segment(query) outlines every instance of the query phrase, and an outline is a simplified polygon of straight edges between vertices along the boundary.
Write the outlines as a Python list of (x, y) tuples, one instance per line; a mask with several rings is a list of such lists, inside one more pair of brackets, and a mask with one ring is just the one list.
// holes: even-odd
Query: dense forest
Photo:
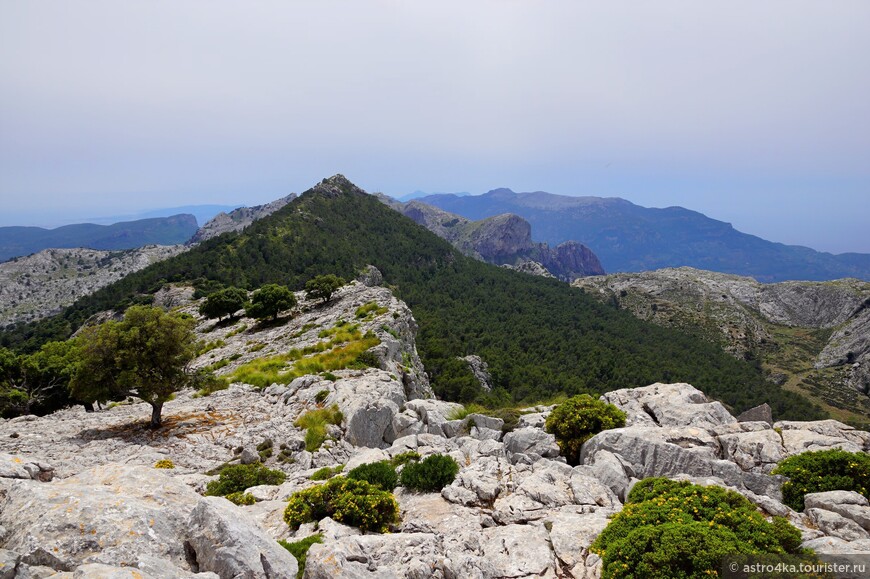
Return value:
[(823, 412), (806, 400), (765, 381), (757, 367), (727, 355), (714, 346), (681, 333), (637, 320), (634, 316), (584, 295), (582, 291), (557, 281), (510, 271), (465, 257), (440, 238), (361, 191), (340, 176), (316, 186), (274, 214), (255, 223), (240, 233), (228, 233), (207, 241), (185, 253), (153, 265), (82, 299), (54, 318), (8, 330), (0, 336), (0, 344), (26, 353), (51, 340), (65, 339), (96, 312), (150, 301), (150, 294), (169, 282), (191, 281), (204, 292), (230, 285), (252, 289), (267, 283), (281, 283), (300, 290), (315, 275), (332, 273), (351, 279), (367, 264), (376, 265), (396, 294), (410, 305), (420, 326), (418, 349), (439, 397), (467, 402), (483, 396), (468, 369), (457, 357), (476, 353), (488, 363), (497, 388), (485, 401), (492, 403), (543, 400), (558, 394), (597, 393), (658, 382), (688, 382), (739, 411), (767, 401), (779, 417), (798, 419), (820, 418)]

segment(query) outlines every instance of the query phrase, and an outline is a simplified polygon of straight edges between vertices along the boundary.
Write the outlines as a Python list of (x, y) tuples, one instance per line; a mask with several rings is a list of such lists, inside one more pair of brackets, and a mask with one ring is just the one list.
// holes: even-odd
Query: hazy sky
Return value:
[(199, 203), (259, 203), (308, 188), (321, 178), (340, 172), (365, 189), (399, 196), (416, 190), (484, 192), (497, 187), (565, 194), (619, 196), (645, 206), (681, 205), (732, 223), (739, 229), (771, 239), (832, 252), (870, 250), (870, 1), (587, 1), (274, 1), (170, 0), (166, 1), (0, 0), (0, 224), (45, 224), (56, 220)]

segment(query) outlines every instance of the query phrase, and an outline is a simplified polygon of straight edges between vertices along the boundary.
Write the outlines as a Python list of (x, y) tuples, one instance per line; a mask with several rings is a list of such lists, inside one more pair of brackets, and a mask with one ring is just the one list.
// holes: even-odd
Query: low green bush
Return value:
[(344, 477), (335, 477), (323, 484), (293, 493), (284, 512), (284, 521), (294, 530), (306, 522), (318, 521), (326, 517), (350, 526), (358, 527), (362, 531), (386, 532), (390, 525), (399, 522), (399, 507), (392, 493), (381, 490), (365, 481), (351, 479)]
[(415, 462), (420, 460), (421, 456), (418, 452), (414, 451), (407, 451), (394, 456), (390, 461), (390, 464), (395, 468), (406, 464), (406, 463), (414, 461)]
[(402, 471), (400, 481), (402, 486), (420, 492), (437, 492), (453, 482), (459, 470), (459, 465), (451, 456), (435, 454), (429, 456), (421, 461), (408, 463)]
[(251, 487), (261, 485), (278, 485), (284, 482), (286, 475), (280, 470), (270, 469), (259, 463), (244, 465), (239, 464), (223, 466), (219, 474), (219, 479), (208, 483), (205, 494), (209, 496), (226, 496), (233, 493), (242, 492)]
[(235, 492), (228, 494), (225, 498), (230, 501), (237, 505), (252, 505), (256, 502), (255, 498), (252, 494), (243, 492)]
[(297, 579), (302, 579), (304, 573), (308, 550), (314, 543), (323, 543), (323, 538), (322, 534), (318, 533), (294, 542), (288, 542), (280, 539), (278, 543), (292, 554), (297, 560), (298, 564)]
[(167, 459), (163, 459), (157, 461), (154, 466), (154, 468), (159, 469), (174, 469), (175, 466), (172, 460)]
[(327, 480), (341, 473), (345, 465), (338, 465), (334, 467), (325, 467), (321, 468), (316, 471), (310, 476), (310, 480), (319, 481), (323, 480)]
[(771, 523), (744, 497), (738, 493), (715, 486), (707, 487), (659, 478), (650, 478), (637, 483), (629, 495), (622, 511), (616, 514), (591, 546), (591, 550), (601, 556), (603, 561), (602, 579), (629, 577), (700, 577), (717, 576), (724, 557), (737, 554), (752, 555), (766, 554), (793, 555), (799, 560), (811, 556), (800, 548), (801, 532), (784, 519), (775, 516)]
[(385, 491), (391, 491), (397, 486), (398, 480), (398, 475), (394, 466), (388, 461), (378, 461), (378, 462), (363, 464), (356, 467), (347, 474), (347, 478), (365, 481)]
[(584, 442), (600, 431), (624, 426), (626, 417), (625, 413), (613, 405), (596, 399), (587, 394), (582, 394), (573, 397), (555, 407), (546, 420), (545, 430), (554, 435), (562, 453), (570, 465), (579, 465), (581, 447)]
[(855, 491), (870, 499), (870, 455), (863, 453), (854, 453), (835, 449), (803, 453), (790, 457), (782, 461), (772, 473), (786, 476), (790, 479), (782, 485), (782, 490), (785, 504), (797, 511), (804, 511), (804, 496), (809, 493), (839, 490)]

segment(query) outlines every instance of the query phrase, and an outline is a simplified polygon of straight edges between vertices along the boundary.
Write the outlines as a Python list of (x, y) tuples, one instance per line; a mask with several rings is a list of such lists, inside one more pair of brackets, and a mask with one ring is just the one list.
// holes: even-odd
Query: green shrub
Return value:
[(317, 392), (315, 396), (315, 402), (318, 404), (322, 404), (326, 399), (329, 396), (330, 392), (328, 389), (324, 389)]
[(392, 494), (381, 490), (365, 481), (349, 479), (345, 477), (335, 477), (323, 484), (294, 493), (290, 498), (284, 513), (284, 521), (294, 530), (306, 522), (318, 521), (325, 517), (330, 517), (337, 522), (356, 527), (363, 531), (387, 532), (390, 525), (399, 522), (399, 507)]
[(345, 465), (338, 465), (334, 467), (325, 467), (321, 468), (316, 471), (310, 476), (310, 480), (318, 481), (325, 480), (329, 479), (341, 473)]
[(348, 478), (367, 482), (385, 491), (391, 491), (397, 486), (398, 480), (398, 475), (395, 469), (389, 461), (378, 461), (378, 462), (363, 464), (356, 467), (347, 474)]
[(159, 469), (174, 469), (175, 466), (172, 460), (166, 459), (162, 459), (164, 460), (159, 460), (155, 463), (154, 468)]
[(445, 416), (446, 420), (459, 420), (464, 419), (471, 414), (487, 414), (488, 411), (481, 405), (473, 403), (470, 403), (463, 406), (455, 408)]
[(225, 498), (230, 501), (237, 505), (252, 505), (256, 502), (255, 498), (252, 494), (243, 492), (235, 492), (228, 494)]
[(261, 485), (277, 485), (283, 483), (286, 477), (282, 471), (270, 469), (259, 463), (255, 463), (247, 465), (227, 465), (221, 469), (218, 480), (209, 482), (204, 493), (208, 496), (226, 496), (233, 493), (242, 492), (251, 487)]
[(374, 318), (387, 312), (389, 308), (380, 306), (376, 302), (372, 301), (360, 306), (355, 313), (356, 318), (363, 319)]
[(459, 465), (451, 456), (436, 454), (430, 456), (419, 462), (412, 462), (406, 465), (402, 471), (400, 479), (402, 486), (420, 492), (438, 492), (443, 488), (453, 482), (459, 470)]
[(776, 517), (770, 522), (744, 497), (738, 493), (715, 486), (707, 487), (652, 477), (637, 483), (629, 495), (622, 511), (616, 514), (590, 548), (603, 558), (602, 575), (604, 579), (622, 577), (700, 577), (718, 574), (724, 556), (738, 554), (769, 554), (807, 556), (800, 548), (801, 533), (784, 519)]
[(323, 543), (323, 538), (322, 534), (318, 533), (294, 542), (288, 542), (280, 539), (278, 543), (292, 554), (297, 560), (298, 564), (297, 579), (302, 579), (304, 573), (305, 565), (307, 557), (307, 553), (312, 544), (319, 543)]
[(414, 451), (408, 451), (394, 456), (390, 461), (390, 463), (395, 469), (409, 462), (413, 461), (415, 462), (420, 460), (421, 456), (418, 452)]
[(580, 451), (583, 443), (597, 433), (605, 430), (624, 426), (626, 417), (625, 413), (613, 405), (593, 398), (587, 394), (582, 394), (571, 398), (555, 407), (546, 420), (546, 431), (554, 435), (562, 453), (570, 465), (579, 465)]
[(803, 453), (790, 457), (782, 461), (773, 472), (790, 478), (782, 487), (785, 504), (797, 511), (804, 510), (804, 496), (809, 493), (837, 490), (855, 491), (870, 499), (870, 455), (863, 453), (852, 453), (837, 449)]
[(326, 408), (320, 408), (308, 411), (301, 415), (294, 423), (296, 427), (306, 429), (305, 442), (306, 450), (310, 452), (314, 452), (319, 449), (322, 444), (326, 439), (326, 428), (328, 424), (339, 425), (343, 419), (343, 415), (336, 404)]

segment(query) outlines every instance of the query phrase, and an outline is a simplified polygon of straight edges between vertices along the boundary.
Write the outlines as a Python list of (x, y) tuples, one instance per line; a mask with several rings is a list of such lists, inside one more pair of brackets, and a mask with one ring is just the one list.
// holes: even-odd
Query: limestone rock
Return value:
[(554, 573), (556, 564), (555, 557), (549, 543), (549, 536), (543, 525), (508, 525), (483, 529), (481, 543), (482, 555), (495, 569), (497, 577), (511, 577), (542, 576), (548, 573)]
[(355, 446), (386, 448), (395, 438), (395, 432), (393, 428), (393, 419), (406, 399), (403, 386), (400, 382), (392, 379), (388, 373), (378, 370), (370, 370), (361, 376), (341, 379), (334, 383), (335, 393), (331, 401), (338, 405), (345, 417), (346, 441)]
[(28, 480), (12, 481), (6, 486), (7, 498), (0, 516), (0, 523), (8, 530), (5, 547), (18, 553), (30, 565), (46, 565), (58, 570), (71, 570), (85, 563), (101, 563), (109, 565), (133, 565), (147, 557), (159, 558), (181, 569), (189, 569), (181, 541), (188, 516), (201, 497), (184, 484), (152, 468), (110, 464), (47, 484)]
[(20, 561), (20, 556), (15, 552), (5, 549), (0, 549), (0, 579), (14, 579), (18, 565)]
[(558, 512), (545, 519), (544, 525), (550, 525), (549, 538), (555, 555), (563, 566), (567, 568), (573, 577), (582, 577), (586, 576), (585, 564), (589, 553), (588, 549), (592, 543), (610, 522), (609, 517), (605, 513), (580, 514), (564, 512)]
[(222, 577), (244, 577), (254, 579), (296, 579), (297, 561), (290, 553), (274, 541), (266, 537), (255, 521), (234, 505), (222, 497), (204, 497), (192, 511), (186, 530), (185, 550), (195, 559), (198, 570), (215, 572)]
[(752, 422), (761, 421), (773, 425), (772, 410), (768, 403), (765, 403), (747, 410), (737, 416), (737, 422)]
[(825, 535), (839, 538), (848, 541), (853, 541), (863, 539), (870, 539), (870, 534), (854, 521), (846, 518), (834, 512), (822, 509), (812, 508), (807, 508), (805, 513), (818, 529), (822, 531)]
[(430, 579), (436, 570), (444, 570), (445, 563), (439, 540), (435, 535), (427, 533), (399, 533), (386, 535), (364, 535), (348, 536), (328, 543), (312, 545), (307, 556), (305, 576), (309, 579), (329, 579), (375, 577), (405, 577), (415, 579)]
[(858, 430), (835, 420), (822, 420), (809, 422), (787, 421), (777, 422), (774, 427), (780, 429), (785, 450), (790, 455), (806, 452), (837, 448), (852, 452), (865, 452), (870, 451), (870, 433)]
[(620, 408), (627, 413), (626, 426), (640, 426), (655, 425), (667, 427), (691, 426), (702, 428), (710, 428), (737, 421), (719, 402), (709, 402), (705, 395), (693, 386), (684, 383), (672, 384), (657, 383), (646, 387), (616, 390), (603, 395), (601, 399)]
[(547, 458), (551, 458), (559, 456), (559, 448), (553, 435), (536, 428), (519, 428), (507, 433), (504, 437), (504, 443), (506, 452), (510, 455), (526, 455), (532, 458), (532, 462), (542, 457)]
[(476, 355), (469, 355), (461, 358), (459, 358), (467, 363), (472, 373), (482, 389), (488, 392), (492, 390), (492, 378), (489, 372), (488, 366), (483, 359)]
[(358, 276), (357, 279), (360, 283), (367, 287), (375, 287), (383, 285), (383, 275), (376, 267), (368, 264)]
[(54, 476), (54, 468), (47, 463), (41, 461), (29, 459), (19, 456), (0, 453), (0, 478), (23, 479), (31, 479), (43, 482), (51, 481)]
[(870, 507), (867, 499), (862, 495), (853, 491), (827, 491), (829, 492), (811, 493), (804, 496), (805, 509), (821, 509), (833, 512), (855, 522), (866, 531), (870, 531)]

